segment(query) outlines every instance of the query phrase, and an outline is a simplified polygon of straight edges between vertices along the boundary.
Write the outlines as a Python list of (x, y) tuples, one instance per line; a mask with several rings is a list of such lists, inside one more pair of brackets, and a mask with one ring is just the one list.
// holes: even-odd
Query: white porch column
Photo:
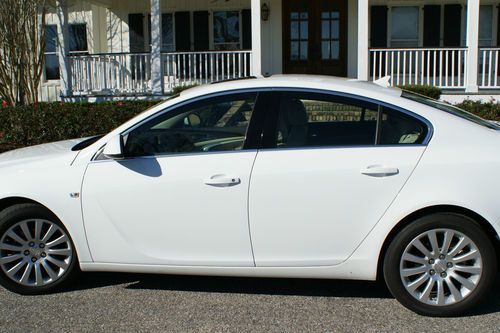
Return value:
[(152, 91), (153, 95), (163, 95), (163, 74), (161, 56), (161, 15), (160, 0), (151, 0), (151, 75)]
[(479, 33), (479, 22), (480, 4), (480, 0), (467, 0), (467, 46), (468, 50), (467, 61), (467, 74), (466, 91), (471, 93), (478, 92), (478, 77)]
[(261, 22), (261, 0), (251, 0), (251, 14), (252, 36), (252, 70), (251, 72), (253, 76), (262, 76), (262, 61)]
[(369, 0), (358, 0), (358, 57), (357, 76), (359, 80), (367, 81), (369, 78)]
[(69, 36), (68, 13), (68, 0), (56, 0), (56, 10), (57, 18), (56, 22), (57, 30), (58, 46), (57, 48), (60, 74), (61, 95), (65, 97), (72, 95), (71, 66), (68, 58), (69, 52)]

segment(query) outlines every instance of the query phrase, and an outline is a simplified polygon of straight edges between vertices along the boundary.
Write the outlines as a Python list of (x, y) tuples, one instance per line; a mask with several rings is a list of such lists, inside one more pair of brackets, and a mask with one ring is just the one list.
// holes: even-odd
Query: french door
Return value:
[(289, 0), (283, 2), (283, 10), (284, 72), (288, 74), (319, 74), (341, 76), (346, 76), (347, 72), (347, 0)]

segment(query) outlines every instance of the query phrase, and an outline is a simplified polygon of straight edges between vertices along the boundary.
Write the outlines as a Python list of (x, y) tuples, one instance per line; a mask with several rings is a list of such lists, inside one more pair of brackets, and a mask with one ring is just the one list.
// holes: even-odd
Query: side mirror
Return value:
[(106, 145), (103, 152), (103, 155), (111, 159), (119, 159), (124, 157), (124, 149), (123, 140), (121, 135), (116, 135), (110, 139)]

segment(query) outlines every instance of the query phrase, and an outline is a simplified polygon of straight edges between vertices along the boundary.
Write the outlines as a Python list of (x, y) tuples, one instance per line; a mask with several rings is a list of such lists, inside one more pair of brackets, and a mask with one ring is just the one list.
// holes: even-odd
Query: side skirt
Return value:
[(216, 276), (258, 277), (269, 278), (301, 278), (324, 279), (336, 279), (357, 280), (376, 281), (376, 265), (369, 265), (359, 262), (355, 263), (352, 259), (342, 264), (335, 266), (295, 267), (218, 267), (196, 266), (174, 266), (152, 265), (126, 264), (100, 263), (80, 262), (81, 271), (104, 272), (114, 272), (135, 273), (158, 274), (185, 275)]

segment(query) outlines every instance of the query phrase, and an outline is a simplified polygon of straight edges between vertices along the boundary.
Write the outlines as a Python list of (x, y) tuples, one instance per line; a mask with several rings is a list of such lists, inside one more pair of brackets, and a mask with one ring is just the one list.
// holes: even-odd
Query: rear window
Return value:
[(406, 91), (403, 91), (402, 96), (403, 97), (431, 107), (436, 108), (440, 110), (467, 120), (477, 124), (491, 129), (500, 130), (500, 125), (496, 123), (489, 121), (461, 109), (452, 105), (445, 103), (417, 94)]

